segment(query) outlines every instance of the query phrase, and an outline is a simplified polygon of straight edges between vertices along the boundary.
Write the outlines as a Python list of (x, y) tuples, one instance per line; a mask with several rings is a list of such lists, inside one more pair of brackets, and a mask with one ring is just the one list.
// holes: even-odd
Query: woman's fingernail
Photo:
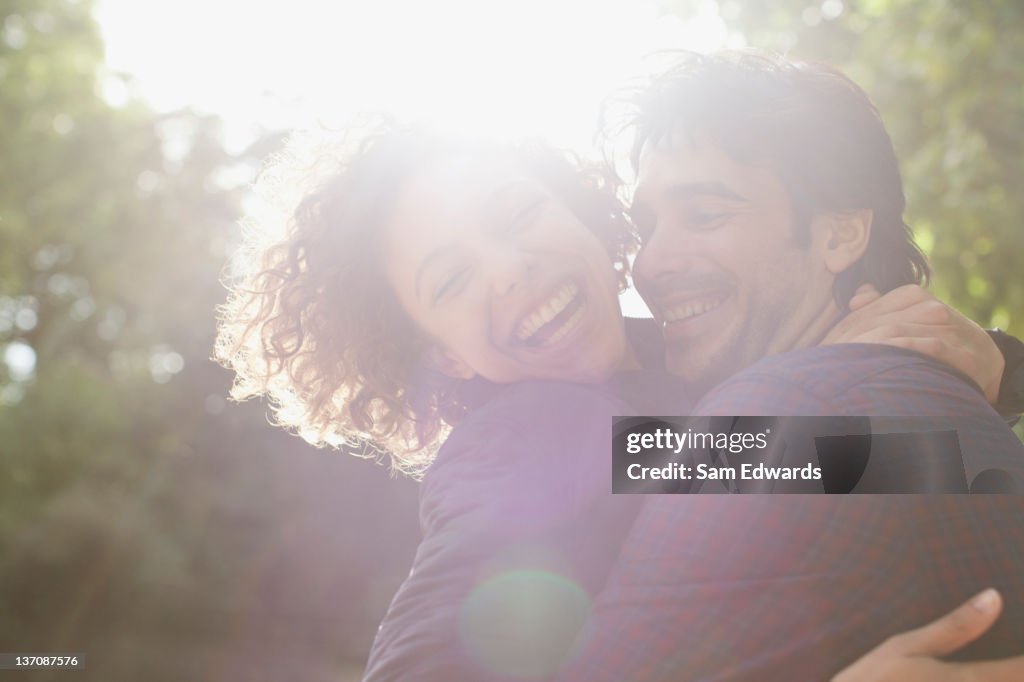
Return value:
[(999, 600), (998, 592), (995, 589), (989, 588), (972, 599), (971, 604), (977, 611), (988, 614), (993, 612), (997, 607)]

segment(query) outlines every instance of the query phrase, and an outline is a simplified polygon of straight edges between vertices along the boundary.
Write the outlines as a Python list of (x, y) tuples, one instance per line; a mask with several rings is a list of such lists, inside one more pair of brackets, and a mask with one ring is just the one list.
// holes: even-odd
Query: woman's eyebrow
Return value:
[(498, 184), (495, 188), (488, 193), (481, 204), (482, 212), (489, 215), (496, 207), (500, 207), (502, 203), (510, 195), (514, 196), (518, 192), (522, 193), (522, 190), (531, 188), (532, 184), (528, 181), (524, 179), (514, 179)]

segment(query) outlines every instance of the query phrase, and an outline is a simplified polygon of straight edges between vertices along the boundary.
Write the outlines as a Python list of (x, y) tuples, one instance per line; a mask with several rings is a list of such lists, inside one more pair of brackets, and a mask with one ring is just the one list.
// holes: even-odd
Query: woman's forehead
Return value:
[(433, 191), (442, 191), (446, 194), (453, 195), (466, 196), (491, 193), (500, 186), (515, 181), (532, 181), (524, 166), (507, 155), (477, 153), (439, 158), (427, 164), (411, 178), (413, 184), (417, 183), (429, 186)]
[(541, 184), (529, 175), (524, 168), (508, 160), (475, 156), (463, 157), (439, 159), (427, 165), (411, 176), (399, 193), (392, 219), (404, 219), (420, 217), (426, 212), (450, 217), (484, 218), (520, 193), (539, 190)]

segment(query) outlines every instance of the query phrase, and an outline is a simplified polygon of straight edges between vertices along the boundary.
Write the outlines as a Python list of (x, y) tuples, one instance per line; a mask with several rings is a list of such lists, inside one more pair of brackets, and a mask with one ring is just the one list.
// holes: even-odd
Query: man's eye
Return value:
[(720, 226), (725, 220), (729, 214), (722, 212), (692, 211), (687, 216), (687, 222), (693, 227), (697, 229), (709, 229)]

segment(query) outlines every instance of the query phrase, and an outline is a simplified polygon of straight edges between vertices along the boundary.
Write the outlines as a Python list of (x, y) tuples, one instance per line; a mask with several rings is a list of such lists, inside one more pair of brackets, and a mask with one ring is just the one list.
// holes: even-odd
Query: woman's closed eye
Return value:
[(443, 277), (436, 287), (433, 296), (433, 303), (438, 303), (458, 293), (465, 282), (469, 272), (469, 268), (461, 268), (448, 274)]

